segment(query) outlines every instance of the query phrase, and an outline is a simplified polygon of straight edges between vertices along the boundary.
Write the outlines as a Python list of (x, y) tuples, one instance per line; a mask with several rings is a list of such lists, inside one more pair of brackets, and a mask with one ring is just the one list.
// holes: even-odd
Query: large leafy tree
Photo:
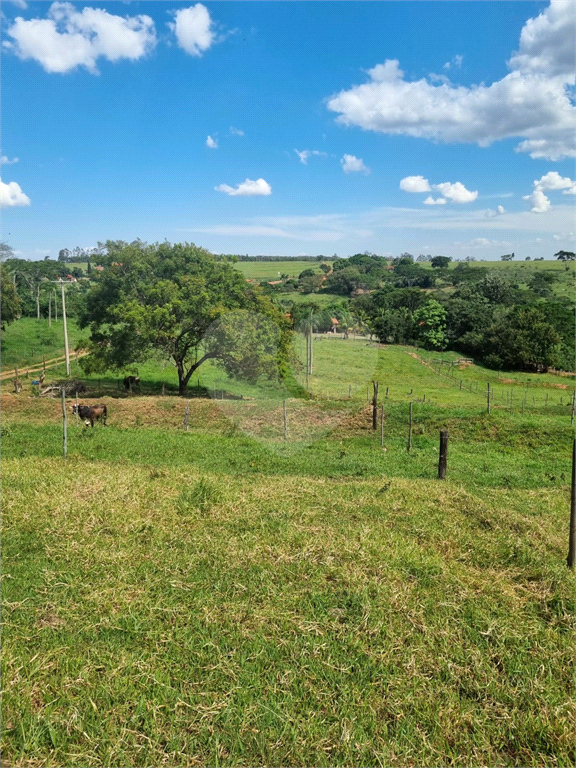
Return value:
[(558, 364), (561, 352), (561, 336), (550, 323), (546, 321), (546, 315), (538, 308), (527, 308), (515, 305), (512, 309), (501, 314), (488, 330), (485, 361), (493, 367), (521, 368), (526, 370), (545, 371), (550, 367)]
[(18, 319), (20, 313), (20, 307), (21, 303), (12, 276), (4, 264), (0, 264), (0, 322), (3, 331), (6, 324)]
[(444, 349), (447, 343), (446, 328), (446, 309), (437, 301), (432, 299), (417, 309), (414, 314), (414, 321), (416, 324), (417, 336), (425, 345), (428, 349)]
[[(86, 308), (80, 326), (90, 328), (91, 338), (89, 344), (91, 355), (85, 359), (85, 369), (91, 371), (112, 369), (119, 370), (131, 364), (145, 361), (154, 355), (171, 360), (177, 369), (180, 394), (184, 394), (190, 379), (202, 363), (211, 358), (217, 360), (235, 374), (242, 374), (241, 361), (237, 354), (230, 354), (230, 345), (239, 344), (233, 325), (217, 322), (230, 310), (250, 310), (255, 313), (268, 316), (279, 328), (279, 358), (287, 348), (287, 329), (282, 325), (282, 313), (267, 299), (248, 287), (242, 274), (225, 262), (219, 262), (207, 251), (192, 244), (148, 244), (138, 241), (131, 243), (109, 241), (104, 244), (106, 255), (99, 258), (104, 268), (94, 280), (86, 300)], [(248, 378), (253, 380), (255, 375), (255, 361), (250, 358)], [(243, 325), (253, 330), (245, 317)]]

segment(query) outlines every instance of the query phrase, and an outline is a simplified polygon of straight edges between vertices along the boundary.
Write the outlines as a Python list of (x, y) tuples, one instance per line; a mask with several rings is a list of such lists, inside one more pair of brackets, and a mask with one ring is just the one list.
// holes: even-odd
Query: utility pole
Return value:
[(310, 312), (310, 356), (309, 360), (310, 366), (310, 376), (313, 372), (313, 336), (312, 313), (312, 309)]
[[(65, 352), (66, 374), (67, 378), (71, 376), (70, 362), (69, 347), (67, 327), (67, 323), (65, 301), (65, 293), (64, 288), (66, 281), (62, 281), (61, 277), (58, 281), (49, 281), (60, 285), (61, 289), (62, 312), (64, 332)], [(54, 297), (55, 303), (56, 319), (57, 321), (57, 313), (56, 290)]]
[(64, 331), (65, 351), (66, 372), (66, 376), (69, 377), (71, 376), (70, 364), (69, 347), (68, 340), (67, 323), (65, 303), (65, 298), (64, 281), (60, 281), (61, 285), (61, 291), (62, 311)]

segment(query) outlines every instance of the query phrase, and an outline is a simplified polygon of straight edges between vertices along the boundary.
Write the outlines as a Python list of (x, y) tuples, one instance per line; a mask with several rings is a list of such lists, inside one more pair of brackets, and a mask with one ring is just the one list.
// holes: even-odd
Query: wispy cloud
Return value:
[(301, 151), (294, 149), (295, 152), (298, 156), (302, 164), (306, 165), (310, 156), (319, 156), (328, 157), (327, 153), (316, 150), (305, 150)]
[(340, 161), (343, 169), (344, 173), (361, 172), (368, 175), (371, 171), (364, 163), (362, 159), (354, 156), (355, 155), (344, 154)]

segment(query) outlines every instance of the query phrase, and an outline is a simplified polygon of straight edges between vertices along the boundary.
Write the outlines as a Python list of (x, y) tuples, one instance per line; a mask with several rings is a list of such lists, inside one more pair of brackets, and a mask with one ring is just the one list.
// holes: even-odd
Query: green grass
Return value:
[(270, 281), (279, 280), (281, 274), (287, 274), (291, 277), (297, 278), (301, 272), (307, 269), (313, 269), (315, 272), (320, 273), (319, 262), (303, 261), (296, 259), (290, 261), (266, 262), (249, 261), (247, 262), (238, 262), (232, 265), (244, 274), (246, 278)]
[(12, 489), (4, 514), (3, 757), (14, 765), (301, 765), (570, 765), (573, 739), (572, 581), (562, 561), (566, 488), (526, 492), (485, 490), (480, 494), (458, 484), (398, 478), (348, 481), (298, 477), (225, 477), (204, 470), (98, 462), (90, 465), (91, 482), (86, 484), (84, 462), (37, 459), (35, 479), (23, 476), (18, 460), (4, 463), (4, 483)]
[[(49, 328), (48, 320), (43, 318), (39, 321), (35, 318), (25, 317), (6, 326), (1, 339), (2, 349), (1, 362), (3, 371), (12, 369), (17, 365), (21, 370), (42, 363), (43, 355), (48, 359), (64, 355), (64, 337), (63, 322), (60, 315), (58, 321), (52, 320), (52, 324)], [(74, 320), (69, 318), (67, 322), (70, 349), (73, 350), (82, 333)]]
[[(573, 765), (574, 699), (574, 584), (566, 562), (572, 432), (568, 406), (574, 382), (553, 375), (501, 374), (474, 365), (440, 376), (429, 364), (438, 356), (406, 347), (378, 347), (365, 342), (326, 337), (315, 343), (311, 401), (295, 400), (283, 389), (251, 387), (229, 380), (216, 367), (201, 367), (202, 382), (252, 400), (127, 396), (117, 390), (117, 379), (88, 379), (88, 397), (102, 396), (109, 409), (108, 427), (89, 429), (68, 419), (68, 459), (63, 461), (60, 401), (9, 394), (9, 384), (2, 387), (3, 516), (2, 521), (3, 690), (1, 747), (3, 763), (13, 766), (197, 766), (201, 765), (564, 766)], [(383, 451), (379, 431), (372, 432), (365, 385), (378, 378), (385, 417)], [(175, 385), (175, 371), (151, 365), (140, 368), (144, 388), (157, 393), (160, 381)], [(436, 480), (439, 429), (450, 431), (447, 481)], [(413, 449), (407, 453), (408, 401), (413, 401)], [(497, 390), (490, 416), (486, 412), (485, 389), (488, 380)], [(283, 436), (282, 401), (287, 397), (288, 441)], [(186, 405), (190, 404), (189, 431), (182, 429)], [(529, 392), (523, 416), (518, 400)]]

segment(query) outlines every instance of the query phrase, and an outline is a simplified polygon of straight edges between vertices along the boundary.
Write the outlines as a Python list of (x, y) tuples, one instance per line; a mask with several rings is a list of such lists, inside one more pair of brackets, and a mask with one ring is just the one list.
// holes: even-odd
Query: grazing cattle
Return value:
[(89, 423), (93, 428), (95, 420), (101, 420), (103, 425), (106, 426), (107, 414), (107, 408), (105, 404), (97, 404), (93, 406), (81, 405), (77, 405), (73, 404), (71, 408), (73, 414), (78, 413), (79, 417), (84, 420), (87, 427)]
[(126, 390), (131, 390), (135, 386), (140, 386), (140, 380), (139, 376), (134, 376), (130, 375), (125, 377), (123, 381)]

